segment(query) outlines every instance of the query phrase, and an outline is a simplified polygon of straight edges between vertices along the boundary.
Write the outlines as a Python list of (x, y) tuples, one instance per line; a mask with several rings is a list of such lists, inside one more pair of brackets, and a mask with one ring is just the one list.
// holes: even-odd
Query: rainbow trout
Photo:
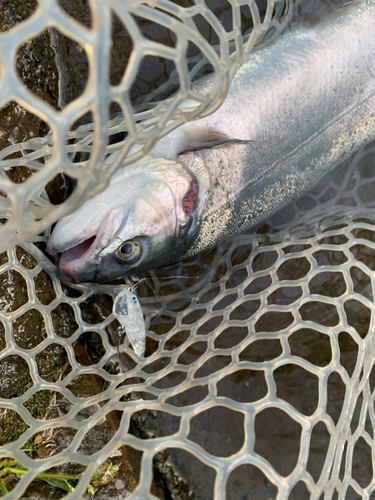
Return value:
[[(314, 187), (324, 175), (335, 168), (353, 152), (375, 139), (375, 0), (367, 0), (351, 13), (325, 21), (311, 29), (300, 27), (283, 36), (271, 46), (252, 54), (240, 68), (231, 85), (226, 100), (216, 112), (209, 116), (182, 126), (159, 141), (152, 153), (136, 163), (117, 172), (106, 190), (85, 204), (77, 211), (59, 221), (47, 245), (51, 254), (61, 253), (59, 267), (62, 277), (71, 282), (104, 281), (134, 274), (184, 259), (216, 245), (253, 226)], [(213, 75), (199, 82), (199, 91), (204, 92), (212, 83)]]

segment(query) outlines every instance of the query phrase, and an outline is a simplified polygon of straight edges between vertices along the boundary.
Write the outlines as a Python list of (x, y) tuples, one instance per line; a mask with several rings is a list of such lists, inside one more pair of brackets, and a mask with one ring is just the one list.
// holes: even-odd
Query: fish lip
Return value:
[[(55, 256), (58, 254), (61, 254), (74, 248), (82, 244), (86, 241), (97, 235), (97, 229), (89, 233), (88, 233), (80, 238), (76, 238), (71, 242), (64, 245), (59, 245), (52, 241), (51, 237), (49, 239), (47, 243), (47, 251), (50, 255)], [(52, 236), (53, 238), (53, 232), (51, 236)]]
[(82, 281), (79, 275), (84, 271), (83, 266), (87, 259), (88, 255), (93, 253), (94, 244), (97, 239), (97, 234), (68, 249), (61, 252), (58, 264), (59, 273), (64, 280), (73, 283), (79, 283)]
[[(86, 264), (88, 258), (90, 256), (93, 264), (99, 260), (104, 247), (108, 245), (108, 240), (113, 241), (117, 234), (121, 229), (125, 214), (124, 210), (113, 209), (105, 216), (98, 228), (91, 237), (85, 239), (61, 252), (59, 263), (58, 265), (60, 273), (65, 280), (77, 283), (82, 281), (80, 275), (86, 274), (91, 271)], [(106, 244), (103, 246), (103, 241)], [(108, 232), (109, 228), (110, 234)]]
[(94, 235), (71, 247), (66, 249), (61, 252), (59, 264), (67, 262), (73, 262), (77, 260), (80, 260), (86, 256), (90, 251), (90, 250), (97, 239), (97, 235)]

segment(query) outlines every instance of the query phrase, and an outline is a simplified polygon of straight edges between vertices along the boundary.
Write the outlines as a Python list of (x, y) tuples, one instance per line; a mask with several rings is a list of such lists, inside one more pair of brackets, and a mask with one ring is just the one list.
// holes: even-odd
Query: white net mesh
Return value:
[[(51, 132), (44, 137), (17, 143), (17, 133), (12, 138), (13, 144), (2, 150), (0, 160), (1, 217), (6, 224), (0, 231), (0, 251), (42, 231), (61, 216), (74, 209), (85, 200), (104, 189), (111, 174), (120, 166), (133, 161), (152, 148), (156, 140), (178, 125), (217, 108), (225, 97), (231, 79), (242, 60), (255, 46), (267, 42), (280, 33), (290, 19), (293, 12), (288, 2), (268, 2), (262, 17), (255, 2), (224, 1), (219, 6), (227, 17), (221, 22), (203, 1), (191, 2), (185, 8), (169, 1), (154, 2), (148, 5), (142, 2), (91, 0), (83, 15), (90, 30), (67, 14), (62, 5), (72, 8), (72, 1), (43, 0), (28, 9), (29, 18), (11, 28), (4, 23), (7, 31), (0, 36), (1, 66), (0, 106), (17, 102), (16, 113), (29, 112)], [(45, 102), (49, 89), (34, 89), (27, 72), (31, 64), (25, 54), (25, 45), (47, 31), (51, 41), (51, 48), (58, 53), (46, 71), (53, 69), (59, 73), (60, 96), (56, 102), (50, 98)], [(140, 89), (134, 84), (147, 68), (149, 72), (155, 71), (157, 58), (163, 58), (172, 79), (164, 85), (158, 82), (157, 89), (139, 108), (136, 104)], [(82, 87), (81, 92), (68, 98), (64, 92), (64, 83), (71, 71), (65, 64), (60, 52), (61, 46), (81, 53), (83, 60), (75, 75)], [(76, 183), (74, 191), (64, 203), (53, 205), (45, 195), (44, 188), (55, 181), (62, 172)], [(216, 73), (215, 83), (205, 95), (195, 92), (192, 82), (205, 64)], [(123, 48), (117, 53), (116, 38), (111, 37), (111, 20), (113, 16), (122, 29)], [(115, 145), (107, 145), (107, 138), (122, 132), (124, 138)], [(92, 123), (77, 129), (80, 119), (89, 115)], [(29, 167), (27, 175), (8, 175), (21, 167)], [(115, 161), (103, 161), (114, 150), (120, 151)], [(166, 89), (177, 91), (170, 99), (162, 98)], [(181, 106), (187, 99), (197, 104), (184, 110)], [(121, 115), (107, 122), (114, 109)], [(151, 35), (143, 28), (151, 24), (153, 28)], [(154, 41), (152, 36), (164, 35), (162, 41)], [(136, 144), (138, 153), (128, 154)], [(187, 60), (186, 53), (198, 56)], [(215, 51), (209, 41), (217, 43)]]
[[(113, 299), (122, 287), (113, 285), (63, 285), (45, 251), (45, 238), (37, 235), (0, 255), (0, 408), (0, 491), (9, 498), (83, 498), (91, 494), (94, 498), (253, 499), (350, 499), (374, 497), (374, 347), (373, 336), (375, 232), (373, 212), (375, 204), (375, 145), (371, 145), (343, 164), (311, 194), (292, 204), (255, 231), (191, 260), (151, 274), (150, 285), (142, 282), (137, 292), (145, 312), (147, 332), (146, 359), (140, 361), (119, 335), (118, 324), (112, 314)], [(155, 8), (133, 2), (91, 2), (92, 27), (90, 32), (67, 16), (56, 2), (40, 2), (35, 15), (1, 37), (2, 47), (14, 47), (2, 54), (3, 104), (6, 96), (49, 123), (53, 136), (14, 144), (2, 152), (2, 185), (5, 224), (1, 242), (13, 244), (36, 232), (95, 191), (95, 175), (103, 185), (116, 165), (102, 165), (108, 151), (122, 146), (122, 158), (136, 139), (148, 146), (159, 133), (167, 104), (175, 124), (181, 119), (176, 96), (141, 114), (136, 129), (130, 128), (132, 103), (105, 83), (103, 54), (109, 54), (110, 14), (111, 7), (131, 34), (127, 20), (132, 13), (162, 25), (161, 18), (172, 11), (170, 22), (184, 23), (193, 40), (218, 72), (218, 57), (190, 20), (200, 11), (218, 33), (225, 50), (220, 52), (221, 68), (229, 67), (230, 40), (236, 40), (237, 64), (242, 58), (239, 25), (226, 36), (202, 2), (184, 9), (168, 2), (155, 2)], [(18, 45), (48, 24), (74, 38), (89, 56), (91, 74), (84, 94), (61, 112), (53, 111), (23, 88), (12, 62)], [(53, 207), (42, 191), (55, 174), (63, 171), (79, 182), (66, 203)], [(105, 146), (108, 100), (120, 102), (126, 120), (118, 115), (111, 124), (115, 133), (129, 130), (129, 134), (113, 146)], [(88, 124), (68, 135), (71, 123), (90, 108), (94, 119), (94, 133), (90, 136)], [(263, 33), (254, 16), (255, 27), (247, 41), (249, 50)], [(22, 166), (31, 167), (32, 175), (22, 182), (14, 183), (23, 175)], [(218, 91), (203, 103), (220, 102), (223, 90)], [(60, 136), (79, 140), (68, 145), (69, 159), (64, 153), (66, 145)], [(268, 3), (267, 11), (282, 16), (285, 11)], [(135, 37), (134, 51), (149, 50)], [(240, 8), (240, 3), (232, 2), (233, 19)], [(124, 89), (128, 78), (137, 77), (136, 70), (119, 84)], [(151, 46), (162, 56), (169, 57), (162, 47)], [(159, 128), (146, 130), (153, 123), (159, 123)], [(259, 9), (251, 2), (250, 12)]]

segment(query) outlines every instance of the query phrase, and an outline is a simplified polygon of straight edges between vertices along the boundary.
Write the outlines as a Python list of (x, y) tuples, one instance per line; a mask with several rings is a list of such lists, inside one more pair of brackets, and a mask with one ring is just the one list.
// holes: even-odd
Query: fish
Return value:
[[(321, 179), (356, 151), (375, 139), (375, 0), (366, 0), (346, 15), (333, 16), (311, 28), (305, 26), (297, 27), (281, 37), (273, 44), (251, 54), (239, 69), (220, 108), (211, 115), (183, 125), (160, 140), (151, 153), (139, 161), (118, 171), (104, 191), (58, 222), (49, 239), (47, 249), (52, 254), (60, 254), (59, 269), (62, 278), (73, 283), (88, 282), (103, 282), (140, 273), (185, 259), (215, 246), (254, 226), (313, 188)], [(195, 84), (197, 92), (204, 93), (214, 84), (215, 75), (209, 75)]]

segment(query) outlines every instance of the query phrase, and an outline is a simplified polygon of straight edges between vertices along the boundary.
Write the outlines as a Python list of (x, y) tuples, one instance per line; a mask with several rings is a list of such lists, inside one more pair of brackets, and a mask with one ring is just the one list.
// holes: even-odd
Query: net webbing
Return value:
[[(90, 2), (92, 25), (90, 30), (68, 16), (56, 1), (40, 2), (35, 15), (1, 35), (1, 105), (11, 100), (48, 123), (52, 135), (18, 142), (13, 128), (14, 145), (2, 150), (1, 179), (3, 218), (7, 219), (1, 238), (5, 252), (0, 255), (0, 442), (0, 491), (10, 499), (43, 497), (87, 498), (168, 498), (220, 499), (371, 498), (374, 494), (374, 376), (373, 307), (375, 255), (374, 224), (374, 144), (358, 152), (306, 197), (291, 204), (259, 228), (194, 259), (154, 272), (136, 290), (145, 314), (147, 336), (145, 360), (139, 360), (123, 339), (112, 313), (113, 298), (123, 287), (111, 285), (76, 285), (68, 287), (60, 282), (54, 263), (45, 254), (45, 237), (34, 235), (103, 186), (137, 139), (147, 148), (160, 133), (161, 124), (182, 120), (179, 104), (193, 91), (187, 83), (188, 73), (177, 53), (192, 38), (219, 76), (230, 63), (238, 65), (244, 52), (261, 43), (258, 7), (249, 3), (255, 26), (243, 47), (240, 28), (224, 32), (205, 5), (199, 2), (183, 8), (168, 2), (155, 2), (154, 8), (137, 2)], [(13, 62), (19, 45), (48, 26), (74, 39), (87, 56), (91, 73), (84, 93), (59, 112), (24, 88)], [(181, 87), (178, 93), (133, 116), (134, 106), (126, 92), (142, 54), (152, 51), (175, 61)], [(123, 80), (109, 87), (103, 54), (109, 53), (111, 8), (133, 38), (133, 56)], [(161, 26), (168, 12), (168, 29), (180, 31), (175, 50), (142, 38), (133, 15)], [(70, 197), (62, 205), (50, 205), (48, 183), (59, 171), (78, 181)], [(192, 20), (198, 11), (219, 34), (220, 51), (213, 50)], [(228, 81), (220, 77), (223, 89), (213, 87), (211, 96), (197, 97), (207, 111), (221, 101)], [(280, 26), (281, 4), (269, 4), (263, 22)], [(94, 123), (69, 131), (74, 121), (91, 108)], [(106, 131), (110, 100), (119, 102), (123, 115), (114, 117)], [(104, 156), (118, 148), (122, 151), (114, 164), (103, 164)], [(126, 131), (127, 135), (108, 147), (102, 138)], [(240, 3), (232, 2), (233, 15), (238, 28)]]

